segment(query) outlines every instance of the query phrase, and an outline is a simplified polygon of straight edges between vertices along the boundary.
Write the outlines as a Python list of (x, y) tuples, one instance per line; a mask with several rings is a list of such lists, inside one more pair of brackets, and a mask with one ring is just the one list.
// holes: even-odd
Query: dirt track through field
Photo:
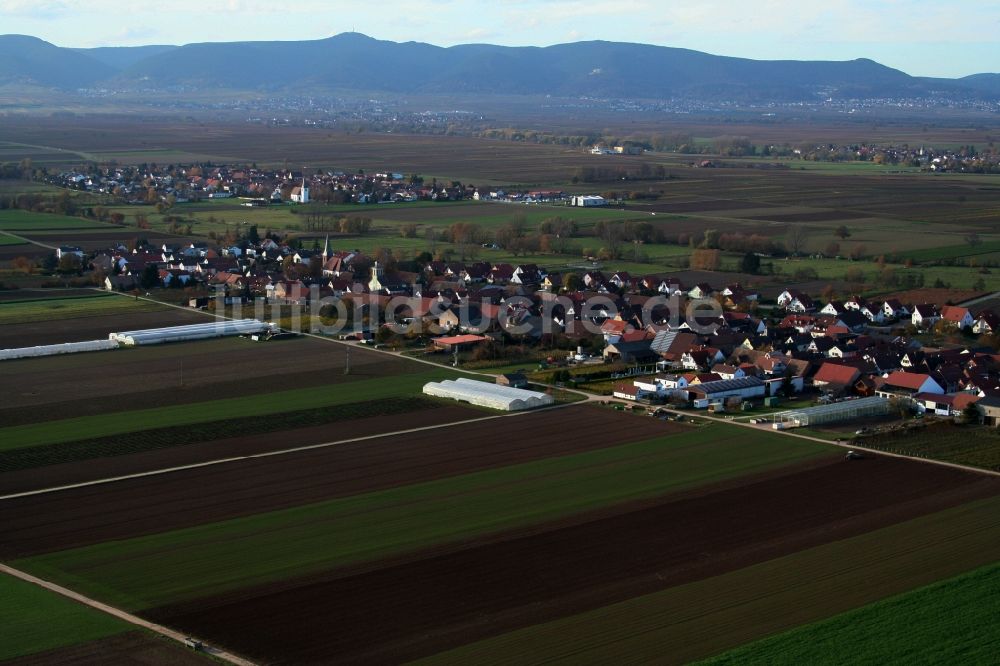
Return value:
[(578, 517), (531, 530), (527, 536), (514, 532), (505, 541), (494, 535), (485, 544), (446, 548), (368, 566), (366, 572), (336, 571), (291, 582), (263, 586), (142, 613), (148, 618), (197, 632), (235, 651), (271, 663), (297, 663), (327, 659), (343, 663), (398, 663), (508, 631), (746, 566), (820, 544), (849, 537), (1000, 492), (1000, 481), (971, 474), (884, 457), (853, 463), (808, 464), (784, 470), (784, 475), (740, 486), (731, 483), (675, 495), (597, 514), (587, 523)]
[[(265, 458), (259, 458), (41, 495), (0, 501), (0, 557), (6, 559), (163, 531), (475, 471), (600, 448), (680, 432), (684, 426), (592, 407), (578, 406), (436, 429), (404, 436), (390, 436)], [(387, 430), (392, 428), (390, 419), (404, 416), (381, 419)]]

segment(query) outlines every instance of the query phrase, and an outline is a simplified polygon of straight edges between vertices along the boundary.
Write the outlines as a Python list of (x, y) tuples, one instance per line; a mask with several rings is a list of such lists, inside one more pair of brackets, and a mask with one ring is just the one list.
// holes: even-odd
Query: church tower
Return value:
[(322, 253), (322, 258), (324, 265), (330, 259), (333, 253), (332, 248), (330, 244), (329, 234), (327, 234), (323, 248)]
[(371, 269), (371, 278), (368, 285), (370, 293), (375, 293), (381, 291), (383, 287), (381, 281), (381, 279), (384, 273), (384, 269), (379, 265), (378, 261), (375, 261)]

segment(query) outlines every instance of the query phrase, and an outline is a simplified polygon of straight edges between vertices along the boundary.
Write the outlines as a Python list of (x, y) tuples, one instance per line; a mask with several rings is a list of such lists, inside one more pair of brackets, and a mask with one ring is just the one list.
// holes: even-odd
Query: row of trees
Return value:
[(372, 218), (364, 216), (338, 216), (314, 210), (302, 216), (301, 230), (315, 232), (320, 231), (346, 233), (361, 235), (367, 234), (372, 229)]
[(652, 165), (644, 162), (637, 167), (629, 168), (622, 166), (611, 167), (605, 166), (587, 167), (578, 167), (573, 173), (570, 180), (574, 183), (587, 183), (621, 181), (652, 180), (663, 180), (669, 177), (668, 173), (662, 164)]

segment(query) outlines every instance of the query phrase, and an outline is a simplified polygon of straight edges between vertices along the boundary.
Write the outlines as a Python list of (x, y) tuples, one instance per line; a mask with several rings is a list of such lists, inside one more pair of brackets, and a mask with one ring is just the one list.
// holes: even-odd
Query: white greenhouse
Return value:
[(63, 354), (109, 350), (118, 348), (118, 343), (113, 340), (92, 340), (88, 341), (66, 343), (7, 349), (0, 350), (0, 360), (8, 360), (24, 358), (41, 357)]
[(424, 386), (423, 393), (431, 396), (448, 398), (503, 411), (517, 411), (535, 408), (553, 404), (553, 396), (540, 392), (514, 388), (463, 378), (456, 380), (447, 380), (429, 383)]
[(160, 344), (168, 342), (189, 341), (239, 335), (251, 335), (275, 330), (274, 325), (252, 319), (241, 320), (222, 320), (198, 324), (111, 333), (108, 339), (118, 343), (129, 346)]
[(814, 426), (830, 423), (847, 421), (860, 418), (885, 415), (889, 413), (890, 401), (884, 397), (874, 396), (854, 399), (812, 407), (775, 413), (772, 417), (773, 421), (773, 428), (779, 430), (797, 427)]

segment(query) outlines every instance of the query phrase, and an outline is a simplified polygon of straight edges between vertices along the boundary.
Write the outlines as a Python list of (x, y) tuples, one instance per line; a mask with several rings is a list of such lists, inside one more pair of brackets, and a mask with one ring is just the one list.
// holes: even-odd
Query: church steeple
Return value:
[(329, 234), (327, 234), (323, 248), (322, 253), (322, 257), (324, 264), (331, 256), (333, 252), (330, 243)]
[(381, 279), (384, 273), (384, 269), (380, 266), (378, 261), (376, 259), (371, 269), (371, 277), (369, 281), (369, 291), (373, 293), (381, 291), (383, 286), (381, 282)]

